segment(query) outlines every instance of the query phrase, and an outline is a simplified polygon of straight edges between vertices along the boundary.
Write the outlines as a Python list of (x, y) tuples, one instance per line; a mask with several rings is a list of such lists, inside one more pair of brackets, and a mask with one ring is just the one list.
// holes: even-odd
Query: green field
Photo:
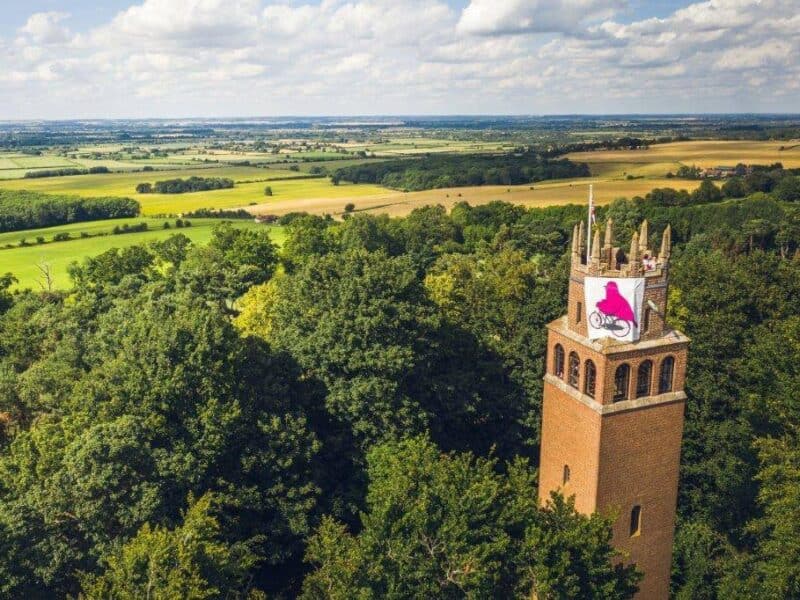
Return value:
[[(136, 173), (116, 173), (0, 181), (0, 188), (82, 196), (86, 197), (119, 196), (134, 198), (141, 204), (143, 215), (180, 214), (203, 208), (214, 209), (246, 207), (250, 205), (304, 198), (356, 198), (382, 192), (386, 189), (373, 185), (347, 184), (333, 185), (328, 178), (300, 179), (294, 180), (282, 178), (298, 178), (307, 177), (307, 173), (280, 169), (269, 169), (250, 167), (218, 167), (212, 168)], [(182, 194), (137, 194), (134, 189), (138, 183), (151, 182), (178, 177), (185, 178), (193, 175), (204, 177), (226, 177), (238, 181), (261, 180), (250, 183), (237, 183), (234, 188)], [(265, 197), (264, 190), (268, 184), (272, 189), (273, 197)]]
[[(80, 261), (87, 257), (94, 256), (112, 248), (120, 248), (166, 238), (176, 233), (182, 233), (198, 244), (206, 243), (210, 239), (213, 227), (223, 219), (191, 219), (192, 227), (177, 229), (173, 227), (166, 230), (162, 228), (165, 219), (134, 218), (99, 221), (0, 234), (0, 273), (12, 272), (20, 282), (15, 287), (19, 289), (30, 288), (39, 290), (43, 275), (37, 265), (48, 265), (56, 288), (67, 288), (70, 283), (66, 268), (72, 261)], [(274, 241), (280, 245), (284, 238), (284, 231), (281, 227), (258, 224), (248, 220), (230, 221), (236, 227), (255, 229), (268, 229)], [(145, 232), (110, 235), (115, 225), (135, 225), (144, 221), (148, 223), (150, 229)], [(67, 232), (76, 239), (62, 242), (50, 242), (55, 234)], [(8, 244), (18, 245), (22, 238), (32, 245), (22, 247), (4, 248)], [(48, 243), (36, 244), (37, 236), (43, 236)], [(98, 237), (79, 238), (82, 231)]]

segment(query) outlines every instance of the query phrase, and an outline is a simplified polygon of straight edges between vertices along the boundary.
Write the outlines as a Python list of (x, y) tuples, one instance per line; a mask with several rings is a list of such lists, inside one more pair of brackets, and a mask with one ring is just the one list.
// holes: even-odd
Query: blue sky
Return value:
[(6, 1), (0, 26), (0, 102), (3, 118), (173, 117), (302, 114), (403, 114), (494, 113), (515, 114), (663, 112), (797, 112), (800, 104), (800, 13), (794, 0), (710, 0), (695, 3), (673, 0), (106, 0), (100, 3), (81, 0)]

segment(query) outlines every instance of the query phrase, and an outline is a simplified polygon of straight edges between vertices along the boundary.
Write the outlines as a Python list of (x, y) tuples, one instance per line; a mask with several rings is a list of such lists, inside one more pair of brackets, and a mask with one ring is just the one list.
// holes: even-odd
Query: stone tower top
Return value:
[(649, 223), (644, 219), (639, 229), (632, 235), (630, 247), (627, 253), (621, 248), (614, 245), (613, 219), (608, 219), (605, 225), (603, 245), (600, 241), (600, 230), (596, 230), (588, 248), (586, 248), (584, 234), (584, 223), (575, 226), (573, 233), (571, 269), (585, 275), (601, 277), (657, 277), (667, 270), (671, 251), (671, 228), (668, 224), (663, 232), (659, 252), (649, 248)]
[[(668, 333), (666, 322), (668, 277), (671, 251), (671, 229), (669, 225), (662, 231), (659, 252), (650, 247), (650, 234), (648, 221), (644, 220), (631, 237), (630, 245), (625, 249), (615, 245), (614, 222), (609, 218), (604, 225), (602, 239), (600, 228), (595, 229), (591, 242), (587, 247), (588, 237), (584, 236), (584, 223), (575, 226), (573, 233), (568, 308), (565, 326), (579, 335), (595, 339), (598, 333), (597, 327), (591, 327), (593, 317), (610, 334), (626, 334), (622, 335), (609, 335), (610, 341), (631, 341), (656, 339)], [(618, 291), (625, 297), (634, 315), (628, 321), (628, 326), (621, 320), (613, 320), (607, 313), (595, 314), (596, 297), (589, 303), (593, 288), (610, 284), (612, 297)], [(633, 290), (632, 285), (638, 286), (638, 291)]]

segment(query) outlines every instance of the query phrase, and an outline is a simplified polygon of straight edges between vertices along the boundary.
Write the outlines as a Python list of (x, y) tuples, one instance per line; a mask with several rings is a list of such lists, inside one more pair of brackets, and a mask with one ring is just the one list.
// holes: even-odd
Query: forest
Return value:
[(17, 231), (71, 223), (138, 216), (140, 211), (139, 203), (129, 198), (107, 197), (88, 198), (48, 194), (26, 191), (0, 190), (0, 232)]
[[(532, 209), (495, 201), (484, 206), (424, 207), (403, 218), (355, 214), (342, 221), (297, 213), (281, 218), (289, 234), (279, 250), (264, 231), (219, 225), (207, 246), (195, 246), (180, 233), (159, 242), (110, 251), (70, 267), (72, 290), (10, 293), (11, 273), (0, 280), (0, 538), (0, 597), (161, 598), (462, 598), (467, 597), (632, 598), (640, 574), (614, 562), (609, 517), (578, 515), (569, 498), (554, 496), (546, 507), (537, 506), (536, 473), (546, 324), (564, 312), (567, 291), (569, 231), (586, 213), (581, 205)], [(687, 403), (672, 587), (676, 599), (800, 597), (800, 410), (800, 205), (777, 198), (774, 189), (738, 199), (699, 196), (690, 204), (663, 202), (659, 193), (598, 208), (598, 219), (613, 218), (622, 248), (642, 218), (650, 220), (654, 246), (668, 222), (674, 234), (669, 321), (692, 338), (687, 383)]]
[(332, 176), (334, 183), (342, 181), (379, 184), (390, 188), (412, 191), (449, 187), (458, 187), (480, 185), (513, 185), (537, 182), (546, 179), (560, 179), (590, 176), (587, 164), (575, 163), (567, 159), (555, 159), (543, 158), (534, 150), (527, 150), (519, 153), (507, 154), (461, 154), (439, 155), (429, 154), (422, 157), (360, 164), (337, 169)]

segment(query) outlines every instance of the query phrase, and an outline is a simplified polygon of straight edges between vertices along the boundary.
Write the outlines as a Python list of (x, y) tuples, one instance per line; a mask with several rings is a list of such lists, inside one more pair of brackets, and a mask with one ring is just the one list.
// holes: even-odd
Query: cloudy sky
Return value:
[(800, 112), (800, 0), (713, 0), (696, 3), (668, 0), (105, 0), (4, 0), (0, 28), (0, 119), (57, 118), (403, 114), (525, 114), (705, 112)]

